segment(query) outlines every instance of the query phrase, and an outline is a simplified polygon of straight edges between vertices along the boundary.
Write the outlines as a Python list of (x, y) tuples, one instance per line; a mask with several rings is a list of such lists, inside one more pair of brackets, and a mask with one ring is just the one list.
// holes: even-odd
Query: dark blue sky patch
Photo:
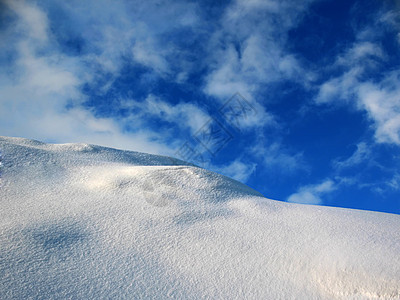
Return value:
[(353, 1), (340, 0), (338, 1), (318, 1), (311, 5), (309, 10), (304, 17), (301, 23), (296, 27), (289, 31), (289, 49), (293, 49), (293, 51), (301, 55), (311, 63), (332, 63), (335, 56), (352, 43), (354, 39), (354, 32), (351, 26), (350, 21), (351, 10), (354, 5)]

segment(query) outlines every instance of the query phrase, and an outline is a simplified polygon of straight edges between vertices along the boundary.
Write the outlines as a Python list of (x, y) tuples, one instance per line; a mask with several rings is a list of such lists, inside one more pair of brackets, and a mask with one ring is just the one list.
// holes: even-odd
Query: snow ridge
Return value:
[(84, 144), (53, 145), (20, 138), (0, 137), (0, 150), (2, 154), (2, 173), (0, 181), (0, 299), (97, 299), (101, 298), (192, 299), (213, 298), (226, 299), (400, 299), (400, 216), (382, 213), (284, 203), (268, 199), (245, 185), (223, 176), (172, 158)]

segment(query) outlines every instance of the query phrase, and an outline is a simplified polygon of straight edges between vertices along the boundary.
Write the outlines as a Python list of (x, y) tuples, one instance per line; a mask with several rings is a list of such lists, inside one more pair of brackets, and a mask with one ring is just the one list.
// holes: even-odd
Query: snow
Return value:
[(209, 299), (400, 299), (400, 216), (382, 213), (287, 203), (267, 199), (257, 192), (242, 184), (226, 177), (172, 158), (83, 144), (52, 145), (19, 138), (0, 137), (0, 150), (2, 154), (2, 170), (0, 182), (0, 299)]

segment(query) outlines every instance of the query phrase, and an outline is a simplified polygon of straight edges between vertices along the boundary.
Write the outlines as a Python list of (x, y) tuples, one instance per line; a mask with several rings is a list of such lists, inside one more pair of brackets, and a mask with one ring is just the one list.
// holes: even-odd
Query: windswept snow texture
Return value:
[(52, 145), (24, 139), (1, 137), (0, 144), (3, 160), (0, 194), (0, 299), (275, 299), (400, 299), (400, 216), (373, 212), (283, 203), (267, 199), (253, 190), (233, 180), (177, 160), (164, 157), (81, 144)]

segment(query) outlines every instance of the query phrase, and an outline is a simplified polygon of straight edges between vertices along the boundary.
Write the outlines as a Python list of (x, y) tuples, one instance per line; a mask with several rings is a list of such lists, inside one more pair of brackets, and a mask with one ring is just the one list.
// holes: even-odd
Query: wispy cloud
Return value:
[(359, 85), (358, 94), (360, 104), (368, 113), (369, 117), (374, 120), (376, 129), (375, 136), (377, 141), (380, 142), (394, 143), (400, 145), (400, 76), (400, 69), (387, 74), (380, 83), (364, 83)]
[(145, 100), (140, 102), (132, 99), (123, 99), (120, 103), (121, 107), (129, 110), (130, 120), (143, 124), (151, 117), (157, 118), (159, 121), (168, 122), (184, 130), (189, 129), (190, 133), (193, 134), (201, 128), (210, 118), (209, 114), (198, 106), (192, 103), (187, 103), (183, 102), (175, 104), (165, 101), (158, 97), (151, 94), (150, 93)]
[[(400, 75), (400, 70), (398, 66), (390, 71), (382, 71), (380, 66), (388, 60), (388, 55), (384, 51), (377, 40), (377, 31), (368, 27), (357, 34), (358, 38), (351, 47), (342, 54), (338, 56), (334, 67), (345, 67), (345, 71), (341, 75), (327, 80), (320, 85), (318, 94), (314, 100), (318, 103), (331, 103), (338, 104), (347, 103), (359, 110), (365, 111), (372, 122), (375, 130), (375, 138), (378, 143), (392, 143), (400, 145)], [(385, 17), (378, 18), (377, 24), (378, 28), (384, 28), (385, 23), (393, 21), (392, 17), (388, 19), (386, 12)], [(379, 79), (371, 74), (380, 73)]]
[(364, 66), (369, 63), (373, 65), (376, 59), (384, 59), (384, 52), (380, 46), (369, 41), (365, 41), (361, 40), (362, 41), (357, 42), (349, 49), (342, 55), (337, 58), (336, 65), (342, 65), (350, 67), (355, 66), (353, 65), (362, 63)]
[(395, 173), (391, 180), (389, 181), (388, 182), (388, 186), (392, 188), (394, 190), (400, 190), (400, 175), (399, 173)]
[(256, 164), (252, 164), (247, 162), (240, 161), (242, 160), (238, 158), (227, 165), (219, 166), (213, 166), (212, 169), (224, 175), (235, 179), (241, 182), (245, 183), (250, 177), (254, 172), (256, 168)]
[(357, 148), (351, 156), (344, 160), (336, 160), (333, 162), (333, 166), (338, 170), (340, 170), (352, 167), (368, 160), (368, 161), (371, 160), (371, 156), (372, 152), (370, 148), (365, 142), (360, 142), (362, 143), (357, 144)]
[(328, 179), (318, 184), (312, 185), (307, 185), (299, 188), (297, 192), (289, 196), (287, 199), (288, 202), (291, 202), (307, 204), (321, 204), (323, 201), (323, 196), (335, 190), (337, 187), (334, 181), (330, 179)]
[(396, 70), (385, 74), (382, 80), (378, 82), (364, 81), (360, 78), (363, 74), (362, 69), (358, 66), (354, 66), (350, 70), (340, 77), (332, 79), (321, 85), (319, 93), (316, 99), (318, 103), (334, 102), (338, 100), (343, 100), (353, 104), (359, 109), (367, 112), (368, 116), (373, 123), (376, 141), (380, 143), (392, 143), (400, 145), (400, 102), (399, 98), (400, 90), (400, 70)]
[[(304, 1), (299, 5), (292, 1), (238, 1), (231, 2), (227, 8), (220, 22), (220, 27), (213, 34), (208, 47), (213, 49), (211, 53), (207, 58), (209, 62), (208, 74), (206, 76), (204, 92), (215, 97), (221, 101), (230, 95), (235, 91), (239, 92), (254, 105), (258, 103), (263, 104), (269, 100), (258, 93), (270, 83), (289, 79), (301, 82), (308, 82), (313, 76), (311, 72), (304, 68), (295, 55), (286, 50), (287, 36), (288, 31), (300, 20), (310, 1)], [(266, 118), (260, 117), (252, 124), (263, 124)], [(258, 116), (266, 115), (265, 110), (261, 104)]]
[(265, 141), (264, 144), (260, 142), (252, 146), (250, 150), (250, 153), (258, 158), (262, 160), (264, 170), (273, 171), (275, 173), (279, 173), (283, 176), (293, 175), (295, 173), (299, 171), (308, 171), (308, 167), (303, 157), (303, 154), (299, 152), (294, 152), (284, 147), (281, 143), (277, 142), (273, 142), (269, 146)]

